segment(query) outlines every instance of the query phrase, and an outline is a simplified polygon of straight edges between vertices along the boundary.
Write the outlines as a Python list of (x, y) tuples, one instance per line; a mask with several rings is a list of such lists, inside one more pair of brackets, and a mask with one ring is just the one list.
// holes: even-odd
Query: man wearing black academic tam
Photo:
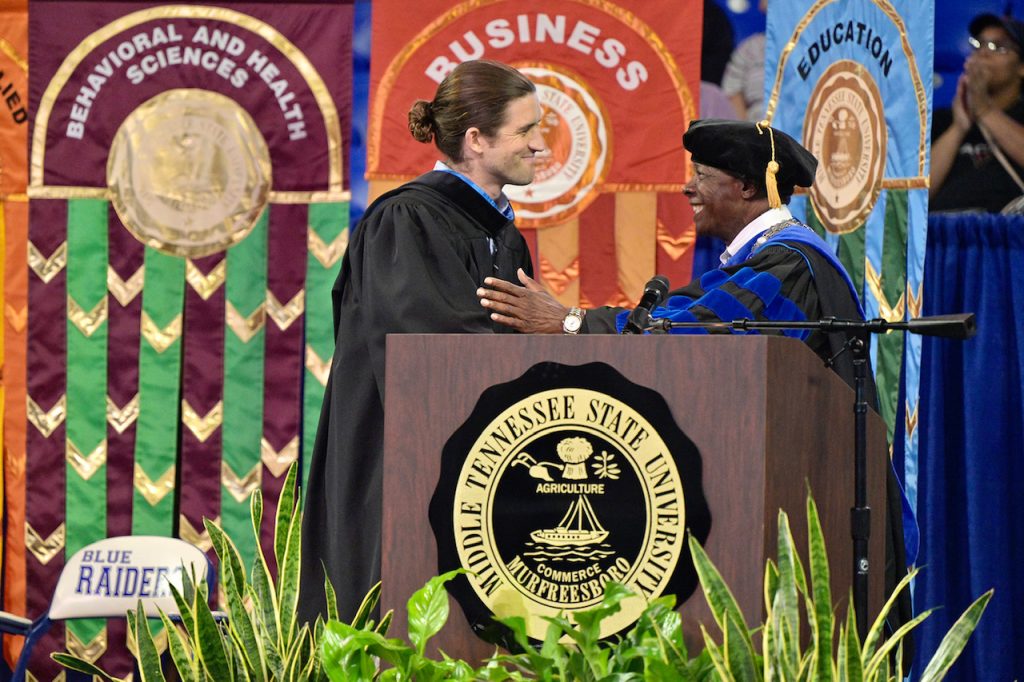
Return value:
[[(795, 187), (809, 187), (813, 182), (818, 160), (793, 138), (763, 122), (757, 124), (744, 121), (709, 119), (694, 121), (684, 135), (683, 146), (692, 154), (693, 174), (683, 191), (692, 206), (697, 233), (718, 237), (728, 245), (720, 257), (721, 267), (670, 293), (662, 307), (654, 308), (653, 317), (681, 321), (730, 321), (741, 319), (780, 321), (816, 321), (824, 318), (863, 319), (864, 314), (852, 281), (827, 244), (815, 232), (792, 216), (787, 205)], [(534, 280), (520, 272), (522, 287), (488, 278), (478, 293), (482, 305), (491, 311), (491, 318), (518, 331), (530, 333), (621, 333), (630, 311), (609, 307), (587, 310), (563, 307)], [(886, 589), (890, 592), (906, 567), (902, 536), (901, 493), (890, 467), (886, 543)], [(854, 374), (851, 352), (840, 353), (846, 340), (845, 335), (791, 329), (780, 333), (803, 340), (823, 359), (837, 356), (833, 369), (852, 387)], [(889, 625), (905, 622), (911, 617), (909, 597), (905, 591)], [(672, 333), (706, 333), (696, 328), (672, 329)], [(874, 384), (867, 389), (869, 402), (875, 403)]]
[[(691, 154), (694, 174), (683, 190), (692, 207), (697, 232), (722, 239), (728, 246), (721, 256), (721, 267), (670, 293), (663, 306), (653, 310), (653, 317), (681, 321), (731, 321), (737, 319), (788, 321), (818, 320), (825, 317), (858, 318), (864, 317), (853, 283), (826, 243), (811, 229), (793, 218), (787, 206), (795, 187), (809, 187), (813, 181), (818, 161), (792, 137), (766, 124), (720, 119), (695, 120), (683, 136), (683, 145)], [(535, 281), (521, 273), (522, 286), (488, 280), (477, 295), (494, 320), (521, 332), (544, 333), (571, 332), (579, 317), (578, 333), (615, 333), (622, 330), (629, 311), (608, 307), (583, 311), (561, 305)], [(794, 330), (783, 333), (803, 340), (824, 359), (838, 353), (845, 340), (843, 335)], [(835, 369), (852, 386), (853, 371), (850, 353), (843, 353)], [(672, 333), (704, 333), (694, 329), (674, 329)]]

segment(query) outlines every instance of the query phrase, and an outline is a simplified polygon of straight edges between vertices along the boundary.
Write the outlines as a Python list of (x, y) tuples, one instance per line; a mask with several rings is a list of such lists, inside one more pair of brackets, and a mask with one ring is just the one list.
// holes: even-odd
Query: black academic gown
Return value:
[(306, 494), (302, 539), (300, 616), (310, 621), (325, 610), (324, 565), (338, 596), (339, 614), (344, 621), (352, 618), (366, 592), (380, 579), (385, 355), (385, 335), (391, 333), (488, 333), (509, 331), (491, 322), (474, 293), (488, 275), (515, 282), (518, 267), (533, 275), (527, 243), (514, 225), (471, 187), (451, 173), (432, 171), (381, 197), (368, 208), (347, 249), (333, 292), (336, 347), (313, 452)]
[[(748, 319), (783, 321), (804, 320), (815, 321), (830, 317), (841, 319), (862, 319), (862, 314), (844, 275), (819, 251), (803, 243), (783, 241), (774, 245), (770, 241), (744, 261), (721, 269), (710, 277), (705, 276), (669, 293), (666, 301), (679, 296), (677, 310), (686, 309), (696, 319), (704, 321), (732, 321), (739, 318), (725, 314), (739, 306), (750, 312)], [(887, 595), (906, 572), (906, 554), (903, 538), (902, 495), (892, 467), (888, 466), (885, 574)], [(854, 368), (850, 351), (839, 354), (846, 341), (846, 334), (814, 332), (801, 337), (823, 360), (838, 355), (833, 368), (850, 386), (854, 386)], [(602, 308), (586, 313), (584, 331), (590, 333), (617, 333), (617, 319), (625, 311), (615, 308)], [(913, 617), (909, 591), (904, 590), (889, 620), (890, 632)], [(872, 374), (869, 369), (865, 389), (866, 402), (877, 408), (877, 399)], [(746, 269), (752, 270), (778, 286), (752, 285)], [(906, 660), (912, 659), (913, 643), (909, 638), (904, 642), (908, 653)], [(654, 317), (661, 317), (674, 306), (654, 310)], [(784, 304), (784, 299), (794, 304), (799, 313)], [(695, 329), (683, 329), (681, 333), (700, 333)]]

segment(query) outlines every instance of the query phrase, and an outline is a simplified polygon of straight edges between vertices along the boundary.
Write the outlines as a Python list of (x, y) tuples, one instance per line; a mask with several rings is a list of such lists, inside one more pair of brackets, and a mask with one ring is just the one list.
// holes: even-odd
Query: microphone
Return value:
[(668, 291), (669, 285), (668, 279), (661, 275), (655, 275), (645, 286), (643, 294), (638, 304), (630, 313), (621, 334), (640, 334), (650, 327), (651, 310), (663, 300)]
[(963, 340), (973, 337), (976, 333), (977, 327), (974, 313), (961, 313), (963, 314), (941, 315), (917, 318), (909, 320), (905, 323), (907, 331), (921, 335), (935, 336)]

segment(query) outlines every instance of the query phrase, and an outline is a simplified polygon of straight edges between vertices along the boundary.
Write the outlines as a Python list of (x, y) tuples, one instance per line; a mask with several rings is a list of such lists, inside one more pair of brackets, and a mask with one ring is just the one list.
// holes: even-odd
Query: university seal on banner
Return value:
[(840, 234), (851, 232), (863, 224), (879, 197), (885, 167), (887, 135), (882, 98), (877, 85), (869, 72), (856, 62), (842, 59), (832, 64), (822, 75), (812, 93), (804, 124), (804, 144), (820, 161), (814, 184), (809, 191), (812, 205), (823, 226), (831, 232)]
[(579, 214), (597, 197), (600, 186), (611, 164), (611, 140), (607, 114), (595, 95), (579, 80), (551, 65), (519, 64), (518, 68), (535, 84), (542, 111), (540, 126), (550, 153), (537, 164), (534, 182), (526, 186), (507, 186), (505, 192), (515, 204), (518, 224), (522, 227), (542, 227), (563, 223)]
[(687, 545), (687, 532), (703, 543), (710, 529), (710, 516), (702, 491), (700, 454), (676, 424), (663, 398), (656, 391), (634, 384), (603, 362), (579, 366), (544, 363), (532, 367), (520, 379), (485, 390), (469, 419), (452, 436), (443, 449), (441, 476), (430, 505), (430, 519), (438, 544), (439, 572), (461, 567), (471, 572), (449, 584), (476, 633), (487, 640), (506, 644), (505, 631), (491, 617), (523, 616), (529, 637), (543, 640), (548, 625), (544, 618), (589, 609), (601, 603), (607, 581), (622, 583), (638, 596), (622, 601), (622, 610), (601, 622), (601, 637), (607, 637), (635, 623), (649, 600), (671, 592), (683, 603), (698, 584)]
[(210, 91), (194, 89), (173, 89), (156, 96), (136, 108), (122, 123), (111, 146), (107, 167), (107, 180), (114, 207), (125, 227), (143, 243), (173, 255), (197, 257), (221, 251), (243, 239), (249, 233), (266, 205), (272, 176), (268, 146), (249, 114), (230, 98)]

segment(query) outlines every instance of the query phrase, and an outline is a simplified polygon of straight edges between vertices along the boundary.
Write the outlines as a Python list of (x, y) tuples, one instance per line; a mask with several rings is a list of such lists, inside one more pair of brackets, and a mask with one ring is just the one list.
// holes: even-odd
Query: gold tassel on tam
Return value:
[(763, 129), (767, 129), (769, 135), (771, 147), (771, 159), (766, 167), (765, 176), (765, 182), (767, 193), (768, 202), (770, 208), (780, 208), (782, 204), (777, 185), (776, 176), (779, 170), (779, 165), (775, 159), (775, 148), (773, 131), (769, 123), (766, 119), (755, 124), (760, 135), (764, 133)]

